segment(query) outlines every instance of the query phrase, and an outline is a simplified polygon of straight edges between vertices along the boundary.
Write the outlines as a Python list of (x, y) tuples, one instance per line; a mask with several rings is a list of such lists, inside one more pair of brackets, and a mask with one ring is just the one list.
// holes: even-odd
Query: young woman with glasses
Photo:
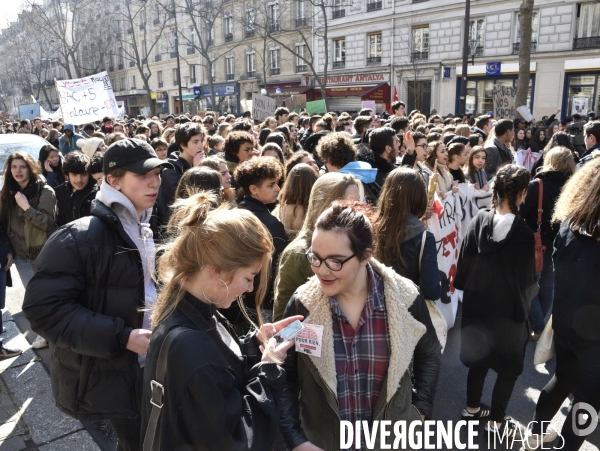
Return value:
[(286, 380), (281, 402), (281, 429), (288, 448), (295, 451), (340, 449), (340, 420), (372, 422), (376, 420), (419, 422), (431, 416), (440, 363), (440, 347), (423, 298), (414, 284), (372, 258), (374, 244), (371, 224), (359, 203), (350, 204), (336, 201), (317, 220), (310, 247), (305, 254), (314, 275), (294, 293), (285, 310), (284, 318), (303, 315), (305, 324), (323, 327), (320, 357), (290, 350), (284, 364)]

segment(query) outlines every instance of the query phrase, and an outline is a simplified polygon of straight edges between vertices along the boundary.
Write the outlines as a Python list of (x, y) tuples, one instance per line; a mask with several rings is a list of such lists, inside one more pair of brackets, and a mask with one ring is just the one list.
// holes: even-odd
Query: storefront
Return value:
[(571, 116), (574, 114), (587, 115), (593, 111), (597, 118), (600, 114), (600, 61), (597, 59), (583, 59), (579, 60), (565, 60), (565, 81), (563, 95), (562, 110), (566, 116)]
[(153, 98), (155, 101), (155, 111), (156, 115), (164, 114), (168, 114), (169, 111), (168, 106), (168, 93), (163, 91), (158, 91), (152, 94)]
[(239, 86), (237, 82), (229, 82), (225, 83), (214, 83), (213, 85), (215, 96), (215, 105), (212, 105), (210, 89), (209, 85), (204, 85), (200, 86), (200, 101), (202, 109), (216, 111), (223, 115), (228, 114), (238, 115), (240, 110), (239, 107)]
[[(518, 86), (518, 63), (512, 63), (504, 64), (500, 63), (491, 63), (495, 66), (493, 71), (489, 71), (489, 65), (468, 65), (466, 107), (466, 113), (476, 115), (486, 114), (493, 111), (493, 91), (494, 85), (501, 85), (510, 87), (514, 87)], [(535, 77), (536, 63), (532, 62), (530, 69), (531, 73), (527, 103), (528, 110), (533, 111), (533, 103), (532, 101), (535, 90)], [(462, 72), (462, 67), (457, 67), (456, 74), (456, 96), (455, 113), (458, 113), (460, 106), (460, 95)]]
[[(390, 107), (390, 94), (389, 73), (368, 73), (343, 76), (336, 76), (328, 77), (326, 88), (328, 110), (342, 112), (356, 112), (367, 106), (374, 107), (378, 115), (384, 111), (388, 111)], [(314, 100), (322, 98), (321, 88), (317, 86), (311, 90)]]
[(142, 115), (147, 116), (150, 111), (150, 103), (145, 90), (132, 90), (128, 91), (115, 92), (115, 100), (124, 102), (125, 114), (131, 117), (134, 117), (138, 115)]
[(305, 102), (308, 101), (313, 100), (311, 90), (311, 88), (304, 85), (299, 81), (297, 82), (278, 83), (268, 84), (267, 87), (267, 95), (272, 98), (275, 99), (278, 106), (285, 106), (290, 107), (289, 103), (292, 96), (300, 96), (301, 102), (297, 102), (297, 107), (301, 109), (305, 107)]

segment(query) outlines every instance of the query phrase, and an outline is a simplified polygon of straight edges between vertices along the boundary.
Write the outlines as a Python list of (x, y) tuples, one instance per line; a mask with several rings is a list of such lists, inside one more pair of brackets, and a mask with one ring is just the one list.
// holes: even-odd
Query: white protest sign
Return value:
[(277, 107), (276, 100), (266, 96), (254, 93), (252, 95), (252, 118), (258, 120), (264, 120), (269, 116), (273, 116), (275, 111)]
[(514, 119), (516, 115), (515, 102), (517, 88), (495, 84), (493, 88), (493, 108), (494, 118), (499, 119), (507, 118), (508, 119)]
[(106, 71), (98, 74), (79, 79), (67, 80), (60, 80), (56, 81), (56, 86), (59, 97), (63, 119), (67, 124), (79, 125), (101, 120), (105, 117), (118, 118), (120, 114), (111, 84), (110, 79)]

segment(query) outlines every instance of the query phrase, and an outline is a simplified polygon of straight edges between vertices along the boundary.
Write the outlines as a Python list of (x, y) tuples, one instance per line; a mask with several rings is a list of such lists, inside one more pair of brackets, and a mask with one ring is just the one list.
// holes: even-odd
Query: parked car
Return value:
[(45, 145), (50, 144), (45, 139), (33, 134), (19, 134), (12, 133), (10, 134), (0, 134), (0, 190), (3, 185), (4, 179), (4, 167), (9, 155), (17, 151), (23, 151), (28, 153), (33, 156), (36, 161), (38, 161), (40, 149)]

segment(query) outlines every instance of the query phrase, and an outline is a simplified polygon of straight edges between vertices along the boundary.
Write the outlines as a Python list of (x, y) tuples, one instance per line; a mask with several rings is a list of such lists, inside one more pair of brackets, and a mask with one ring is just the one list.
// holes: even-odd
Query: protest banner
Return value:
[(105, 117), (109, 117), (115, 119), (119, 117), (119, 113), (117, 104), (107, 71), (79, 79), (67, 80), (57, 80), (56, 84), (63, 120), (67, 123), (75, 125), (79, 125), (101, 120)]
[(254, 93), (252, 95), (252, 115), (253, 119), (262, 121), (263, 120), (270, 116), (273, 116), (275, 111), (277, 107), (275, 99), (260, 94)]
[(495, 84), (493, 88), (493, 110), (494, 118), (499, 119), (514, 119), (516, 115), (515, 101), (517, 88)]
[(327, 111), (325, 105), (325, 101), (322, 99), (318, 99), (320, 100), (310, 101), (306, 103), (306, 110), (309, 115), (316, 114), (325, 114)]

